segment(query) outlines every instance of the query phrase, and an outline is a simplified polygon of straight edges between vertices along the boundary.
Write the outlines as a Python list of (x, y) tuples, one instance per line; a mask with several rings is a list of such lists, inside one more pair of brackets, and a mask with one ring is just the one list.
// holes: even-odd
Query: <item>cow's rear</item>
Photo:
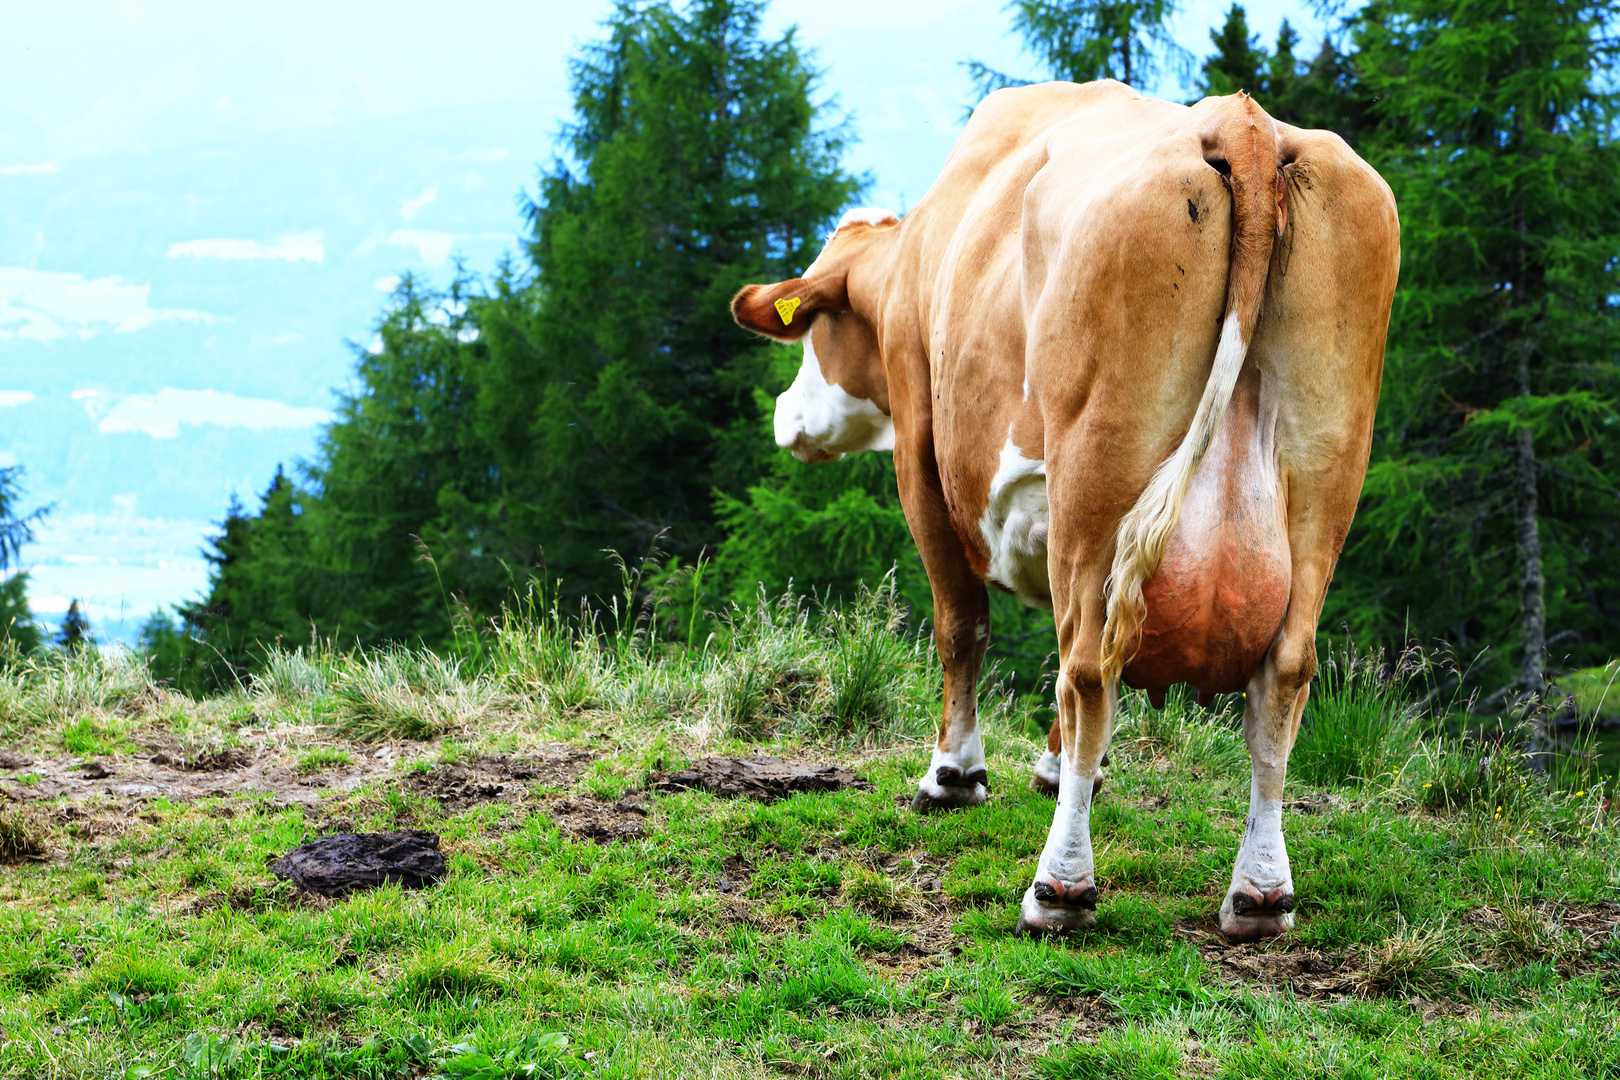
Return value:
[[(1037, 934), (1089, 925), (1097, 899), (1088, 820), (1122, 683), (1146, 687), (1153, 698), (1180, 681), (1206, 692), (1245, 690), (1244, 732), (1252, 757), (1251, 807), (1220, 922), (1240, 939), (1279, 932), (1291, 924), (1294, 896), (1280, 821), (1283, 775), (1315, 666), (1315, 624), (1365, 473), (1399, 248), (1389, 188), (1335, 136), (1279, 126), (1243, 94), (1182, 107), (1109, 83), (1041, 85), (993, 94), (976, 112), (935, 187), (903, 221), (849, 222), (802, 279), (744, 289), (732, 307), (743, 325), (786, 341), (811, 333), (799, 395), (817, 391), (819, 415), (891, 420), (895, 465), (908, 522), (932, 583), (945, 698), (937, 743), (913, 805), (922, 810), (978, 805), (987, 798), (987, 769), (976, 717), (976, 684), (990, 629), (985, 580), (1053, 609), (1059, 642), (1058, 713), (1035, 783), (1058, 794), (1058, 808), (1022, 911), (1021, 927)], [(795, 452), (810, 460), (878, 445), (839, 434), (853, 425), (791, 423)]]

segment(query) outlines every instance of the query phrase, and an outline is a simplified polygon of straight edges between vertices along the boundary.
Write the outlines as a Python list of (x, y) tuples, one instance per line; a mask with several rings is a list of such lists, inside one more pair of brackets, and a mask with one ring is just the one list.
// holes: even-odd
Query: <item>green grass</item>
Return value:
[[(369, 786), (303, 801), (251, 790), (198, 799), (38, 801), (0, 816), (0, 854), (49, 853), (0, 871), (0, 1077), (1003, 1077), (1620, 1077), (1620, 938), (1620, 843), (1608, 801), (1615, 779), (1580, 771), (1527, 772), (1511, 740), (1443, 738), (1453, 718), (1418, 715), (1406, 694), (1341, 658), (1323, 677), (1284, 821), (1301, 905), (1296, 933), (1269, 946), (1229, 949), (1212, 930), (1242, 828), (1249, 780), (1235, 701), (1209, 712), (1174, 694), (1162, 713), (1127, 695), (1093, 824), (1102, 897), (1097, 927), (1068, 941), (1025, 941), (1011, 932), (1054, 806), (1025, 785), (1041, 747), (1032, 702), (985, 694), (993, 798), (976, 810), (921, 818), (900, 805), (926, 765), (940, 676), (927, 647), (896, 630), (891, 599), (873, 596), (859, 612), (820, 614), (787, 600), (735, 612), (726, 634), (694, 649), (586, 633), (562, 618), (509, 620), (480, 670), (407, 650), (365, 655), (281, 653), (253, 683), (222, 699), (189, 703), (149, 685), (137, 661), (12, 666), (4, 702), (9, 745), (48, 761), (69, 760), (68, 732), (102, 732), (131, 763), (154, 745), (239, 745), (290, 776), (392, 753)], [(266, 860), (323, 831), (407, 827), (437, 831), (450, 874), (428, 891), (386, 888), (338, 902), (304, 899), (266, 873)], [(802, 794), (770, 805), (649, 789), (648, 775), (705, 755), (765, 753), (852, 765), (876, 790)], [(507, 781), (499, 795), (447, 804), (411, 785), (491, 758), (541, 757), (562, 743), (595, 755), (571, 780)], [(582, 804), (606, 813), (631, 790), (646, 809), (638, 834), (603, 841), (568, 825)]]
[(300, 755), (295, 769), (298, 773), (306, 775), (317, 773), (332, 768), (352, 764), (354, 760), (353, 754), (343, 748), (326, 746), (316, 748)]

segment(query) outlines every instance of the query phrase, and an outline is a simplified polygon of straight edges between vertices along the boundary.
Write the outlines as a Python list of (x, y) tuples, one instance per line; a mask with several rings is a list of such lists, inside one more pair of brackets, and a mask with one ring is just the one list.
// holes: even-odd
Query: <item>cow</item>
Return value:
[(803, 278), (742, 288), (731, 307), (739, 325), (783, 342), (803, 341), (803, 367), (775, 407), (775, 440), (805, 463), (891, 448), (903, 507), (931, 583), (944, 687), (936, 745), (912, 804), (919, 811), (980, 805), (990, 785), (976, 715), (976, 686), (990, 631), (986, 582), (1053, 611), (1058, 640), (1057, 715), (1032, 783), (1057, 795), (1055, 817), (1019, 916), (1020, 933), (1064, 933), (1094, 924), (1097, 895), (1089, 818), (1122, 685), (1143, 689), (1156, 708), (1171, 684), (1188, 683), (1200, 696), (1245, 691), (1243, 732), (1251, 757), (1250, 811), (1218, 922), (1232, 940), (1253, 940), (1292, 928), (1295, 897), (1281, 822), (1285, 770), (1315, 670), (1316, 623), (1364, 481), (1399, 258), (1398, 219), (1389, 186), (1336, 135), (1278, 123), (1244, 92), (1186, 106), (1144, 97), (1119, 82), (1046, 83), (994, 92), (974, 112), (936, 182), (904, 219), (884, 210), (847, 213)]

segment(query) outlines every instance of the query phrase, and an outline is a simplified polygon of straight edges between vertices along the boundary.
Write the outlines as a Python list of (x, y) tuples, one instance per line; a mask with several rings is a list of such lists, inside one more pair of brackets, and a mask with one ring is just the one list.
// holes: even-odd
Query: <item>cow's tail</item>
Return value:
[(1274, 241), (1285, 223), (1285, 191), (1278, 169), (1277, 133), (1272, 119), (1245, 94), (1220, 100), (1203, 134), (1204, 158), (1219, 169), (1226, 164), (1232, 197), (1232, 232), (1225, 316), (1212, 370), (1187, 434), (1172, 455), (1158, 467), (1141, 496), (1119, 523), (1114, 560), (1105, 591), (1106, 617), (1102, 638), (1101, 665), (1105, 684), (1119, 677), (1139, 645), (1139, 633), (1145, 614), (1144, 585), (1158, 570), (1191, 479), (1221, 423), (1258, 322)]

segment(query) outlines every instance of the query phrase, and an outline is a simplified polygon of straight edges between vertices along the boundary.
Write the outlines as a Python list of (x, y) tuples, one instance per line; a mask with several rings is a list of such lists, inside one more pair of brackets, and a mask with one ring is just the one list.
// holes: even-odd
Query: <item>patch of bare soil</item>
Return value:
[(600, 844), (639, 839), (645, 835), (645, 822), (649, 809), (643, 796), (632, 791), (616, 802), (611, 802), (588, 795), (566, 797), (550, 803), (545, 809), (566, 835)]
[(1192, 944), (1206, 961), (1215, 966), (1222, 981), (1226, 983), (1290, 988), (1297, 996), (1313, 998), (1337, 998), (1355, 993), (1365, 968), (1362, 958), (1348, 950), (1327, 951), (1311, 948), (1286, 937), (1265, 942), (1246, 944), (1230, 944), (1213, 924), (1195, 923), (1183, 920), (1176, 925), (1176, 935)]
[(919, 973), (938, 967), (952, 954), (952, 950), (938, 949), (919, 944), (915, 941), (907, 941), (894, 951), (866, 955), (863, 959), (870, 966), (882, 974), (901, 983), (909, 982)]
[(1061, 1042), (1093, 1039), (1101, 1032), (1120, 1023), (1118, 1012), (1100, 996), (1032, 994), (1019, 1001), (1016, 1010), (1017, 1017), (995, 1027), (991, 1033), (998, 1040), (1027, 1054), (1042, 1054)]
[(451, 812), (491, 800), (520, 801), (527, 797), (529, 783), (567, 787), (589, 767), (593, 752), (570, 746), (544, 747), (519, 757), (497, 756), (444, 764), (397, 777), (398, 752), (389, 746), (313, 772), (299, 771), (297, 758), (240, 747), (187, 748), (157, 742), (139, 753), (86, 760), (72, 757), (37, 757), (7, 752), (0, 760), (0, 799), (25, 803), (62, 800), (73, 806), (94, 798), (122, 808), (161, 797), (177, 802), (234, 795), (270, 795), (273, 809), (294, 805), (315, 808), (324, 800), (348, 795), (369, 783), (384, 783), (398, 779), (402, 787), (433, 797)]
[(372, 755), (313, 774), (298, 773), (296, 759), (245, 748), (183, 748), (170, 744), (157, 744), (140, 753), (93, 758), (8, 756), (0, 772), (0, 796), (13, 801), (30, 802), (64, 799), (72, 805), (94, 798), (125, 805), (163, 797), (175, 802), (242, 794), (269, 794), (275, 805), (316, 805), (322, 789), (345, 793), (392, 775), (395, 759), (388, 747)]
[(1310, 815), (1317, 815), (1342, 810), (1347, 804), (1347, 800), (1340, 796), (1328, 793), (1313, 793), (1291, 801), (1285, 804), (1286, 808), (1295, 813)]
[(524, 802), (530, 785), (567, 788), (587, 770), (594, 758), (592, 751), (565, 745), (547, 747), (516, 757), (505, 755), (480, 757), (474, 760), (438, 764), (430, 769), (410, 772), (401, 785), (407, 789), (436, 799), (446, 811), (457, 812), (489, 801)]
[(728, 857), (722, 864), (722, 872), (715, 882), (715, 888), (719, 893), (740, 895), (746, 891), (755, 871), (755, 865), (741, 856), (734, 855)]
[(747, 797), (769, 802), (803, 791), (833, 791), (847, 789), (874, 790), (873, 785), (850, 770), (834, 765), (820, 765), (762, 756), (753, 756), (745, 758), (712, 757), (695, 760), (688, 768), (656, 777), (653, 782), (659, 791), (704, 790), (721, 797)]
[(1542, 905), (1543, 914), (1566, 927), (1579, 933), (1586, 949), (1591, 950), (1601, 949), (1612, 941), (1620, 940), (1620, 903), (1610, 902), (1601, 902), (1590, 904), (1573, 904), (1555, 903)]

